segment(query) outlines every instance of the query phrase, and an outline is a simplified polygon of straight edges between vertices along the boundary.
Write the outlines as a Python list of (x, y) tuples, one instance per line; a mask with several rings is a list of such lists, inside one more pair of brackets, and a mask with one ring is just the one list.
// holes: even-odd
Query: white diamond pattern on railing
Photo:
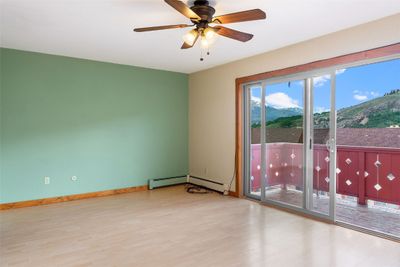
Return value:
[(390, 172), (387, 176), (387, 178), (391, 181), (393, 181), (396, 177), (391, 173)]
[[(333, 158), (333, 161), (338, 162), (336, 166), (338, 168), (333, 168), (337, 176), (333, 176), (334, 181), (333, 184), (336, 184), (336, 179), (340, 179), (339, 185), (344, 186), (343, 191), (345, 193), (350, 191), (358, 193), (358, 184), (363, 185), (368, 190), (372, 190), (371, 185), (376, 190), (376, 194), (372, 192), (376, 199), (385, 201), (391, 197), (392, 187), (395, 187), (397, 192), (398, 181), (400, 181), (400, 173), (398, 172), (400, 164), (396, 165), (397, 161), (390, 158), (384, 154), (379, 154), (380, 152), (372, 152), (360, 162), (357, 156), (355, 157), (347, 152), (339, 155), (338, 153), (338, 158)], [(300, 152), (298, 160), (296, 155), (297, 151), (291, 148), (283, 158), (284, 153), (280, 155), (281, 160), (273, 164), (266, 164), (267, 168), (272, 168), (267, 177), (276, 176), (276, 179), (283, 178), (286, 174), (278, 169), (289, 170), (289, 180), (296, 183), (297, 174), (302, 175), (302, 168), (308, 167), (302, 164), (303, 155)], [(315, 157), (314, 168), (315, 175), (318, 179), (318, 183), (325, 181), (327, 183), (324, 187), (330, 187), (330, 159), (330, 155), (326, 152), (318, 152), (318, 156)], [(262, 167), (256, 163), (252, 168), (256, 167), (259, 171)], [(255, 176), (251, 176), (251, 180), (254, 185)], [(352, 179), (357, 183), (353, 187)], [(375, 168), (365, 163), (374, 164)], [(357, 161), (353, 162), (350, 156)], [(347, 188), (343, 185), (343, 179), (345, 184)], [(385, 190), (383, 192), (383, 186), (385, 186)], [(367, 168), (371, 173), (367, 172)], [(326, 178), (322, 176), (327, 175)], [(343, 171), (339, 168), (342, 167)], [(287, 158), (288, 154), (290, 158)], [(346, 158), (346, 153), (348, 157)], [(350, 167), (345, 167), (347, 165)]]
[(382, 188), (380, 184), (377, 184), (373, 187), (378, 191), (380, 191)]

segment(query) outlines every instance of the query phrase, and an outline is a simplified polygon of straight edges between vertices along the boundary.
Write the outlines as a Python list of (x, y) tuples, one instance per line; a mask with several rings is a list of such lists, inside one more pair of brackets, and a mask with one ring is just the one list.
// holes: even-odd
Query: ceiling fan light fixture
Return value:
[(204, 34), (203, 32), (205, 39), (207, 39), (209, 41), (215, 38), (216, 34), (216, 33), (213, 29), (209, 28), (207, 28), (204, 30)]
[(204, 49), (208, 49), (210, 45), (210, 43), (208, 39), (204, 36), (202, 36), (201, 41), (201, 47)]
[(184, 42), (190, 46), (193, 46), (198, 36), (198, 31), (194, 29), (190, 31), (183, 36), (183, 38)]
[(135, 28), (134, 32), (144, 32), (182, 28), (187, 28), (195, 26), (195, 28), (187, 33), (183, 37), (184, 43), (182, 44), (181, 49), (188, 49), (193, 47), (200, 37), (201, 46), (207, 50), (207, 54), (209, 54), (208, 48), (214, 43), (216, 38), (220, 36), (226, 37), (237, 41), (244, 42), (250, 41), (253, 37), (253, 35), (248, 33), (239, 31), (218, 25), (212, 27), (208, 24), (225, 24), (248, 21), (261, 20), (266, 18), (265, 12), (259, 9), (254, 9), (221, 15), (215, 17), (214, 15), (216, 11), (214, 7), (210, 6), (209, 0), (194, 0), (192, 7), (185, 4), (183, 0), (164, 0), (164, 2), (190, 20), (192, 24), (183, 24), (167, 25), (139, 28)]

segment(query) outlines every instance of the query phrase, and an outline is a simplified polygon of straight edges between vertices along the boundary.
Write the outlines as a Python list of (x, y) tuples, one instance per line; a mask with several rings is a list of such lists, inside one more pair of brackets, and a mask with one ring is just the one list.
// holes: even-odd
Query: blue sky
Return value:
[[(337, 71), (336, 82), (336, 104), (338, 109), (354, 105), (382, 96), (386, 93), (394, 89), (400, 89), (400, 59), (383, 62), (344, 69)], [(266, 101), (268, 105), (278, 108), (298, 107), (302, 108), (303, 102), (303, 87), (301, 81), (292, 81), (289, 88), (288, 83), (267, 85), (266, 94)], [(330, 109), (330, 98), (329, 94), (330, 88), (330, 80), (328, 76), (322, 76), (314, 79), (315, 88), (314, 93), (314, 112), (322, 112)], [(256, 99), (261, 97), (261, 90), (252, 90), (252, 97)]]

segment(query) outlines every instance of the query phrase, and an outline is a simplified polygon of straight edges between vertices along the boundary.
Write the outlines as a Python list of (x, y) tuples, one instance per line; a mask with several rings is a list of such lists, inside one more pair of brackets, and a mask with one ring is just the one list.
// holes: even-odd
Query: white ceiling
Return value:
[[(131, 65), (189, 73), (201, 70), (278, 48), (391, 15), (400, 12), (400, 0), (394, 0), (225, 0), (214, 0), (209, 2), (217, 9), (216, 15), (257, 8), (267, 12), (267, 20), (231, 24), (226, 26), (255, 34), (254, 38), (246, 44), (222, 37), (219, 37), (205, 61), (200, 62), (200, 46), (187, 50), (181, 50), (182, 36), (188, 29), (180, 29), (143, 33), (136, 33), (131, 30), (135, 27), (142, 27), (172, 24), (189, 23), (188, 19), (160, 0), (1, 0), (1, 6), (1, 46), (11, 48)], [(184, 2), (191, 4), (193, 0)]]

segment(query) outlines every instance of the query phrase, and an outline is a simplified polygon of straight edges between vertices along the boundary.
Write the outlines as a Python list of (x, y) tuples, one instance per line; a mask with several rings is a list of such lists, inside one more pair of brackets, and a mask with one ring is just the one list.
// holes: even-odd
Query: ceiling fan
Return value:
[[(195, 28), (188, 32), (183, 38), (184, 42), (181, 49), (187, 49), (193, 47), (196, 42), (200, 37), (201, 41), (202, 48), (208, 48), (216, 34), (243, 42), (247, 42), (253, 38), (253, 35), (248, 33), (242, 32), (221, 26), (219, 24), (225, 24), (248, 21), (265, 19), (266, 15), (264, 11), (257, 9), (250, 10), (223, 15), (214, 17), (215, 9), (209, 5), (208, 0), (198, 0), (194, 1), (194, 5), (190, 7), (178, 0), (165, 0), (166, 3), (191, 20), (192, 24), (183, 24), (159, 26), (142, 28), (135, 28), (134, 32), (143, 32), (169, 29), (193, 27), (194, 25)], [(217, 26), (212, 26), (209, 24), (214, 24)]]

